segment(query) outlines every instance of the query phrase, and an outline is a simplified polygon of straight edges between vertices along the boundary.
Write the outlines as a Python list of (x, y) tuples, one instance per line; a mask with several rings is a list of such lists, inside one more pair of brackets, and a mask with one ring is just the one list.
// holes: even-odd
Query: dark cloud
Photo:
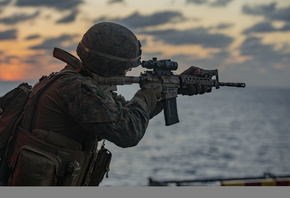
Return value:
[(280, 30), (281, 31), (290, 31), (290, 23), (288, 23), (284, 25)]
[(206, 48), (224, 48), (228, 46), (232, 43), (233, 39), (232, 37), (227, 36), (223, 34), (213, 33), (209, 33), (208, 29), (200, 28), (192, 28), (194, 29), (182, 30), (168, 29), (168, 30), (146, 31), (140, 32), (138, 33), (148, 35), (152, 35), (154, 36), (156, 40), (161, 40), (165, 42), (166, 43), (174, 45), (182, 45), (191, 44), (200, 45)]
[(80, 5), (85, 1), (83, 0), (45, 0), (17, 0), (16, 3), (17, 6), (24, 7), (50, 7), (61, 11), (62, 10), (69, 10), (77, 8)]
[(124, 3), (124, 0), (109, 0), (108, 3), (109, 4), (120, 3)]
[[(229, 51), (225, 50), (209, 54), (206, 58), (200, 58), (194, 55), (180, 54), (170, 57), (174, 61), (178, 61), (179, 67), (177, 73), (181, 72), (188, 67), (192, 65), (207, 69), (211, 69), (218, 68), (219, 72), (220, 81), (245, 82), (249, 87), (254, 85), (259, 86), (271, 86), (280, 87), (289, 85), (289, 76), (290, 72), (289, 67), (290, 57), (290, 53), (283, 50), (276, 50), (274, 45), (263, 43), (261, 38), (255, 37), (248, 37), (241, 45), (238, 49), (242, 56), (246, 56), (250, 59), (237, 63), (228, 63), (227, 60), (233, 57)], [(223, 69), (219, 69), (223, 65)]]
[(272, 32), (277, 31), (277, 29), (276, 29), (272, 26), (271, 22), (263, 22), (256, 24), (253, 26), (249, 28), (244, 31), (243, 30), (243, 34), (256, 33)]
[(33, 14), (29, 15), (30, 14), (14, 14), (13, 16), (7, 17), (0, 19), (0, 23), (2, 23), (8, 25), (12, 25), (22, 22), (33, 19), (39, 16), (40, 12), (38, 11)]
[[(69, 49), (77, 47), (76, 46), (76, 45), (73, 41), (74, 38), (78, 36), (79, 35), (71, 35), (65, 34), (58, 37), (48, 38), (41, 43), (41, 44), (30, 47), (30, 49), (37, 50), (51, 50), (55, 47), (64, 47), (65, 49)], [(71, 43), (68, 47), (67, 43)]]
[[(30, 71), (31, 72), (32, 71), (36, 79), (37, 78), (45, 74), (49, 74), (53, 71), (57, 71), (64, 66), (65, 66), (64, 62), (60, 61), (60, 60), (53, 57), (51, 53), (43, 52), (44, 53), (39, 52), (38, 54), (36, 51), (36, 53), (32, 55), (28, 55), (24, 57), (19, 57), (18, 59), (23, 63), (25, 63), (30, 66), (28, 67), (31, 69), (23, 71), (26, 72), (28, 76)], [(50, 65), (49, 66), (49, 67), (46, 66)]]
[(96, 22), (104, 20), (108, 20), (116, 22), (124, 25), (130, 28), (140, 28), (152, 26), (162, 25), (168, 23), (173, 23), (186, 20), (182, 13), (181, 12), (173, 11), (164, 11), (162, 12), (158, 12), (151, 15), (142, 15), (137, 12), (136, 12), (129, 16), (125, 18), (116, 18), (112, 19), (102, 18), (96, 20)]
[(35, 39), (40, 38), (40, 35), (36, 34), (28, 36), (24, 39), (27, 40), (31, 40)]
[[(238, 72), (240, 79), (242, 76), (242, 81), (247, 83), (247, 85), (266, 86), (274, 86), (278, 87), (285, 86), (289, 86), (289, 78), (290, 70), (289, 72), (290, 53), (285, 52), (283, 49), (279, 50), (275, 50), (275, 46), (270, 44), (263, 44), (261, 38), (251, 36), (245, 39), (245, 40), (239, 48), (241, 55), (246, 56), (250, 58), (240, 63), (229, 65), (235, 68), (240, 68), (240, 70), (234, 72)], [(231, 76), (233, 72), (229, 69), (224, 71), (225, 75)], [(226, 68), (231, 68), (230, 66)]]
[(273, 26), (271, 22), (265, 21), (267, 22), (263, 22), (256, 24), (249, 28), (244, 31), (243, 30), (243, 34), (260, 33), (264, 33), (277, 32), (281, 32), (290, 31), (290, 23), (285, 24), (282, 28), (276, 28)]
[(68, 23), (72, 22), (76, 19), (78, 12), (77, 10), (73, 10), (71, 13), (61, 19), (56, 22), (59, 23)]
[(270, 14), (268, 18), (273, 19), (271, 20), (276, 20), (290, 22), (290, 5), (289, 7), (278, 9), (274, 12), (271, 14)]
[(230, 2), (233, 0), (216, 0), (212, 2), (209, 2), (209, 0), (187, 0), (186, 3), (188, 4), (192, 3), (193, 4), (201, 5), (205, 4), (209, 5), (213, 7), (221, 7), (225, 6)]
[[(257, 5), (253, 6), (245, 5), (242, 8), (242, 12), (245, 14), (256, 16), (263, 16), (265, 20), (265, 21), (256, 24), (249, 28), (244, 31), (243, 30), (243, 34), (258, 33), (265, 33), (282, 31), (289, 31), (290, 29), (290, 6), (288, 7), (281, 8), (277, 8), (277, 2), (272, 2), (272, 3), (265, 5)], [(280, 21), (285, 22), (284, 26), (281, 28), (277, 28), (272, 25), (273, 24), (271, 23), (275, 21)]]
[(267, 5), (257, 5), (253, 6), (245, 5), (242, 7), (242, 12), (246, 14), (255, 15), (266, 15), (272, 13), (276, 10), (276, 4), (278, 3), (274, 2)]
[(10, 64), (13, 59), (19, 59), (19, 57), (17, 56), (12, 55), (14, 56), (6, 56), (2, 58), (2, 61), (0, 58), (0, 63), (3, 63)]
[(282, 51), (284, 50), (275, 50), (275, 46), (273, 45), (267, 44), (263, 44), (261, 38), (255, 37), (248, 37), (242, 44), (239, 49), (242, 56), (249, 56), (253, 58), (245, 62), (246, 63), (257, 67), (272, 68), (278, 63), (284, 65), (284, 66), (288, 66), (290, 61), (290, 53), (284, 52)]
[(0, 2), (0, 6), (5, 6), (9, 4), (12, 0), (1, 0)]
[(23, 62), (28, 64), (32, 66), (39, 66), (43, 64), (41, 61), (42, 60), (48, 57), (49, 56), (46, 52), (45, 54), (41, 53), (38, 53), (31, 55), (24, 58), (23, 61)]
[(17, 38), (17, 31), (16, 29), (13, 29), (9, 30), (0, 32), (0, 40), (13, 40)]
[(277, 2), (273, 2), (267, 5), (258, 5), (254, 6), (244, 5), (242, 8), (242, 12), (245, 14), (260, 16), (264, 16), (266, 19), (270, 20), (274, 20), (290, 22), (290, 6), (285, 8), (277, 8)]
[(5, 6), (9, 4), (11, 0), (0, 0), (0, 14), (1, 14), (5, 7)]
[(223, 50), (219, 52), (211, 53), (205, 58), (198, 58), (198, 57), (186, 54), (182, 54), (176, 55), (171, 58), (174, 60), (178, 60), (180, 63), (180, 72), (189, 66), (197, 66), (206, 69), (213, 69), (217, 68), (222, 65), (224, 65), (226, 60), (230, 57), (230, 53), (227, 51)]
[(187, 0), (186, 3), (187, 3), (200, 4), (198, 5), (202, 4), (205, 4), (209, 1), (207, 0)]
[(234, 25), (233, 24), (227, 23), (222, 23), (218, 24), (218, 25), (213, 28), (215, 29), (222, 30), (230, 28)]
[(217, 0), (213, 2), (210, 4), (210, 5), (214, 7), (223, 7), (227, 5), (228, 3), (232, 1), (233, 0)]
[(239, 49), (240, 49), (241, 53), (241, 55), (245, 56), (249, 56), (256, 57), (263, 55), (267, 55), (271, 54), (274, 50), (272, 45), (263, 45), (261, 42), (261, 38), (255, 37), (248, 37), (242, 44)]

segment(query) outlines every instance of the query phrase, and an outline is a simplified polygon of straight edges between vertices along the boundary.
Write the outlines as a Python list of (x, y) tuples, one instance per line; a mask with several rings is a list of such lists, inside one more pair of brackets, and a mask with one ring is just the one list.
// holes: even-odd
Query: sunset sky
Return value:
[[(143, 51), (142, 60), (148, 60), (154, 56), (160, 59), (170, 59), (179, 63), (179, 69), (175, 72), (180, 73), (189, 66), (194, 65), (207, 69), (219, 69), (220, 81), (238, 81), (247, 83), (247, 86), (290, 87), (290, 0), (284, 0), (157, 0), (148, 0), (144, 1), (134, 0), (6, 0), (0, 0), (0, 81), (34, 81), (43, 75), (47, 75), (64, 67), (64, 63), (52, 57), (53, 48), (58, 47), (66, 50), (76, 55), (75, 50), (83, 35), (93, 24), (104, 21), (110, 21), (124, 25), (133, 31), (141, 42)], [(140, 67), (132, 70), (128, 75), (138, 75), (144, 69)]]

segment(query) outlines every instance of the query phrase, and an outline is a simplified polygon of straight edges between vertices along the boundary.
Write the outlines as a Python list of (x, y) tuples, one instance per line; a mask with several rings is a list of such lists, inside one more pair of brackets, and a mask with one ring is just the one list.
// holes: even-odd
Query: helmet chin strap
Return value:
[(132, 59), (128, 58), (126, 58), (115, 56), (101, 52), (93, 50), (90, 49), (85, 46), (82, 42), (81, 40), (80, 45), (86, 52), (97, 55), (111, 59), (116, 60), (128, 62), (135, 62), (139, 60), (140, 58), (141, 60), (141, 55), (138, 56)]

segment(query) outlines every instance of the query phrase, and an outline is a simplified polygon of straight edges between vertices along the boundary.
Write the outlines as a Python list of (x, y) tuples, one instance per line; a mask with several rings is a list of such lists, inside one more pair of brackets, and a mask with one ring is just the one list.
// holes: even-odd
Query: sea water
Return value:
[[(290, 174), (290, 93), (290, 89), (248, 87), (244, 88), (234, 88), (222, 87), (218, 89), (213, 89), (211, 93), (192, 96), (177, 96), (178, 113), (180, 122), (170, 126), (165, 126), (164, 116), (162, 112), (150, 121), (148, 128), (143, 138), (137, 146), (129, 148), (120, 148), (106, 140), (106, 146), (113, 154), (109, 175), (109, 179), (105, 177), (100, 186), (143, 186), (148, 185), (148, 178), (150, 177), (156, 180), (186, 180), (212, 178), (246, 177), (261, 176), (266, 172), (279, 175), (284, 174)], [(126, 86), (117, 88), (127, 99), (131, 98), (138, 87), (133, 85), (130, 89)], [(7, 83), (0, 83), (0, 96), (20, 83), (14, 82)]]

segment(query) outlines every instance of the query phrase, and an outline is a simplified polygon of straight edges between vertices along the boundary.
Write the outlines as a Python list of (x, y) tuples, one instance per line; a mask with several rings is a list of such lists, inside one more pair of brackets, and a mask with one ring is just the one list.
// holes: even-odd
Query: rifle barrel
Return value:
[(242, 87), (242, 88), (246, 87), (246, 84), (244, 83), (240, 83), (226, 82), (219, 82), (219, 84), (218, 82), (219, 86), (223, 86), (236, 87)]
[(130, 85), (134, 83), (139, 83), (140, 81), (140, 77), (130, 76), (118, 76), (114, 77), (99, 77), (96, 79), (95, 79), (99, 84), (104, 85)]

